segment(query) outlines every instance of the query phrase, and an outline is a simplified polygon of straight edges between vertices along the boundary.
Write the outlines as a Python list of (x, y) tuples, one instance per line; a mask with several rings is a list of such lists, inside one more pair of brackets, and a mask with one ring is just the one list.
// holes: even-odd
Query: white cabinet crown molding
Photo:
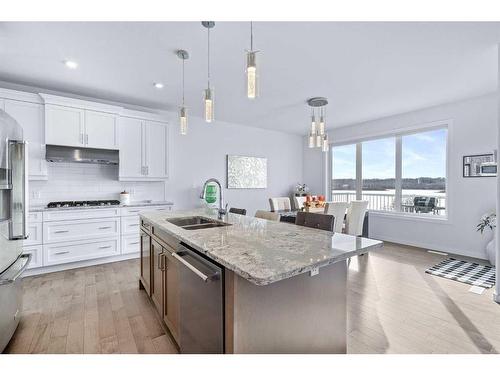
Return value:
[(163, 123), (163, 124), (167, 125), (169, 121), (167, 116), (163, 114), (159, 113), (150, 112), (146, 110), (142, 111), (125, 108), (124, 107), (120, 113), (122, 117), (136, 118), (134, 119), (147, 120), (154, 121)]
[(120, 114), (123, 108), (120, 106), (112, 105), (101, 103), (78, 99), (41, 93), (39, 95), (43, 100), (45, 104), (50, 104), (69, 107), (105, 112), (115, 114)]
[(0, 88), (0, 96), (1, 98), (14, 100), (34, 103), (39, 104), (43, 104), (43, 101), (39, 94), (26, 92), (3, 88)]

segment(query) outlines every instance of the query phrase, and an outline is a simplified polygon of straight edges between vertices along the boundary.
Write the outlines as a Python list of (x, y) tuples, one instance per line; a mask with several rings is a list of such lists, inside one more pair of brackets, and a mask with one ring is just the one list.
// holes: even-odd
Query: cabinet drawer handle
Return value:
[(109, 246), (100, 246), (99, 249), (104, 249), (111, 248), (111, 246), (107, 245)]
[(130, 213), (133, 213), (140, 212), (140, 210), (129, 210)]
[(100, 230), (109, 229), (113, 228), (110, 226), (105, 226), (103, 227), (99, 227)]
[(60, 255), (67, 254), (70, 252), (68, 251), (60, 251), (62, 252), (57, 252), (53, 255)]
[(138, 226), (140, 225), (138, 224), (129, 224), (129, 226), (133, 227)]
[(137, 242), (132, 242), (128, 244), (130, 245), (135, 245), (141, 243), (139, 241)]
[(56, 234), (67, 233), (70, 231), (68, 230), (61, 230), (53, 232)]

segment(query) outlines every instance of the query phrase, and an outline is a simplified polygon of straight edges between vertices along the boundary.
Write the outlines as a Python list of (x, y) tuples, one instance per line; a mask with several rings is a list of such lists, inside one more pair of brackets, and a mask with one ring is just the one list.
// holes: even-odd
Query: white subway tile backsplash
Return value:
[(145, 200), (164, 200), (164, 182), (124, 182), (118, 181), (118, 167), (92, 164), (48, 163), (48, 181), (30, 181), (29, 187), (30, 191), (30, 205), (45, 205), (51, 201), (76, 200), (105, 199), (118, 199), (121, 191), (126, 190), (133, 193), (131, 199), (136, 201)]

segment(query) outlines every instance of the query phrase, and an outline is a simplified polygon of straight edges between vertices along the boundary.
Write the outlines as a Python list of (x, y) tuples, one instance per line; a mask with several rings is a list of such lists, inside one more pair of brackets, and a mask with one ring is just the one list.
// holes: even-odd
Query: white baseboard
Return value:
[(391, 242), (409, 246), (417, 247), (446, 253), (453, 255), (453, 254), (458, 255), (470, 257), (480, 259), (487, 260), (486, 254), (479, 254), (475, 252), (469, 252), (454, 248), (453, 249), (430, 243), (422, 242), (417, 243), (412, 241), (404, 240), (397, 238), (393, 238), (386, 236), (371, 236), (369, 237), (378, 240)]
[(35, 268), (26, 270), (23, 274), (23, 277), (39, 275), (49, 273), (56, 272), (85, 267), (115, 262), (138, 258), (140, 257), (140, 252), (136, 252), (138, 253), (134, 253), (108, 257), (95, 259), (77, 262), (68, 263), (57, 265), (42, 267)]
[(500, 295), (496, 293), (493, 294), (493, 299), (495, 302), (500, 304)]

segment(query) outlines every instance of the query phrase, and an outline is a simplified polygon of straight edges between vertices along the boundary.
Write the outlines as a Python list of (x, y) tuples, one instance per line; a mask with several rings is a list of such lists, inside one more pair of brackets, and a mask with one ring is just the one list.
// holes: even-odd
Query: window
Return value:
[(412, 134), (402, 136), (402, 193), (401, 208), (403, 212), (428, 213), (444, 216), (446, 212), (446, 171), (447, 129), (439, 129), (431, 131)]
[(411, 133), (407, 133), (340, 146), (331, 147), (332, 169), (332, 201), (350, 201), (356, 199), (368, 200), (370, 210), (383, 211), (391, 211), (431, 216), (446, 216), (446, 202), (447, 128), (443, 127)]
[(352, 200), (356, 199), (356, 144), (350, 144), (348, 145), (340, 146), (331, 148), (332, 168), (332, 180), (333, 200), (336, 201), (348, 202)]
[(373, 210), (394, 210), (395, 204), (395, 137), (362, 142), (362, 199), (369, 201), (368, 209)]

